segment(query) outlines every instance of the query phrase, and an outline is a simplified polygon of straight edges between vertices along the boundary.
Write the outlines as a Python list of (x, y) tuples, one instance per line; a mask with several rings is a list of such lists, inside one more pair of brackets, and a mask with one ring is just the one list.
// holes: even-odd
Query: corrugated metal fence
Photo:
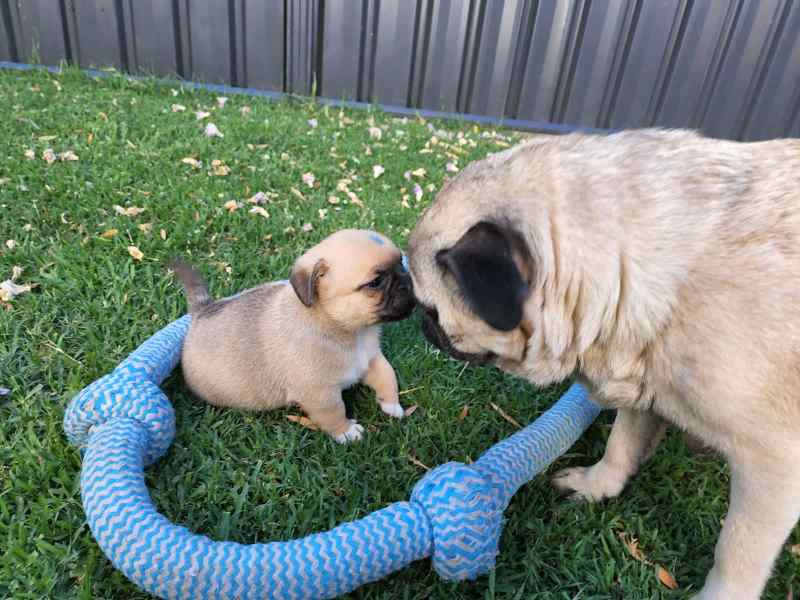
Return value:
[(599, 128), (620, 128), (652, 125), (699, 128), (713, 136), (752, 139), (800, 135), (800, 3), (789, 0), (0, 0), (0, 60), (54, 64), (64, 60), (84, 66), (113, 66), (127, 71), (174, 75), (193, 80), (394, 105)]

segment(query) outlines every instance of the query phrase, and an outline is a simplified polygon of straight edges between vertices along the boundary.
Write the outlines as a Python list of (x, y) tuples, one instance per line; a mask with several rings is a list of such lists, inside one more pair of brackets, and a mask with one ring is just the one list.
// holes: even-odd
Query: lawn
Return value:
[[(65, 441), (61, 426), (65, 405), (77, 391), (109, 370), (148, 336), (185, 312), (184, 296), (164, 265), (176, 254), (189, 258), (206, 276), (215, 295), (227, 295), (265, 280), (284, 278), (300, 251), (341, 227), (361, 227), (381, 230), (402, 246), (419, 213), (454, 169), (515, 142), (515, 135), (458, 122), (429, 122), (373, 112), (343, 111), (304, 101), (273, 102), (232, 94), (225, 103), (215, 95), (116, 76), (94, 80), (76, 71), (19, 73), (0, 71), (0, 280), (9, 279), (18, 265), (17, 283), (37, 286), (0, 306), (0, 385), (11, 392), (0, 397), (0, 598), (146, 598), (102, 556), (85, 523), (79, 493), (80, 454)], [(402, 422), (384, 417), (365, 388), (349, 390), (345, 400), (369, 433), (361, 443), (344, 446), (286, 419), (291, 410), (255, 415), (209, 408), (188, 394), (178, 372), (165, 385), (177, 411), (178, 436), (168, 455), (147, 471), (153, 500), (169, 519), (214, 538), (250, 542), (287, 539), (322, 530), (406, 498), (427, 467), (453, 460), (468, 461), (516, 430), (490, 403), (523, 424), (537, 418), (565, 388), (537, 389), (490, 368), (468, 369), (426, 345), (413, 318), (385, 328), (385, 353), (398, 372), (404, 405), (419, 408)], [(474, 583), (442, 583), (425, 560), (348, 596), (361, 599), (556, 598), (690, 598), (711, 566), (715, 541), (727, 504), (728, 472), (718, 458), (690, 453), (681, 437), (673, 432), (622, 498), (596, 506), (561, 501), (543, 477), (523, 487), (509, 507), (496, 571)], [(605, 413), (557, 467), (594, 462), (602, 453), (612, 417)], [(800, 557), (785, 550), (766, 597), (786, 599), (790, 585), (799, 586)], [(680, 589), (670, 592), (655, 576), (656, 563), (674, 575)], [(634, 537), (648, 561), (636, 560), (629, 550)], [(223, 137), (203, 134), (212, 122)]]

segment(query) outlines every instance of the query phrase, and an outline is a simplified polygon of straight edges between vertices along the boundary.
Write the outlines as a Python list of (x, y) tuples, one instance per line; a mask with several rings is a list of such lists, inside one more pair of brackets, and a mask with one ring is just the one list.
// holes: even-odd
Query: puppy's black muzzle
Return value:
[(420, 306), (422, 313), (422, 330), (424, 335), (429, 342), (436, 347), (456, 359), (467, 362), (471, 365), (481, 365), (490, 363), (495, 357), (494, 353), (477, 354), (465, 353), (454, 348), (449, 338), (438, 322), (438, 314), (436, 310)]
[(381, 320), (385, 322), (397, 321), (402, 320), (410, 316), (415, 306), (415, 300), (413, 294), (411, 279), (409, 275), (400, 263), (391, 272), (390, 282), (384, 295), (384, 304), (380, 314)]

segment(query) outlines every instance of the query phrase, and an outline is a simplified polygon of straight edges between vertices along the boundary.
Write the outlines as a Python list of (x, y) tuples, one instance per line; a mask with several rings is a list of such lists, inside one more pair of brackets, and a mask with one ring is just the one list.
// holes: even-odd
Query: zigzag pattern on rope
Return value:
[(494, 566), (503, 523), (502, 513), (516, 490), (569, 448), (598, 415), (599, 408), (588, 399), (585, 389), (574, 384), (552, 408), (523, 430), (492, 447), (472, 465), (450, 462), (435, 468), (415, 485), (409, 502), (397, 502), (362, 519), (296, 540), (247, 545), (213, 541), (170, 522), (154, 507), (145, 484), (144, 468), (165, 454), (175, 436), (175, 412), (159, 386), (179, 362), (182, 343), (191, 321), (188, 314), (153, 335), (109, 374), (85, 388), (70, 403), (63, 421), (68, 440), (84, 451), (80, 492), (91, 532), (108, 559), (134, 583), (158, 597), (173, 599), (300, 599), (333, 598), (431, 555), (435, 570), (446, 580), (473, 579), (488, 572)]

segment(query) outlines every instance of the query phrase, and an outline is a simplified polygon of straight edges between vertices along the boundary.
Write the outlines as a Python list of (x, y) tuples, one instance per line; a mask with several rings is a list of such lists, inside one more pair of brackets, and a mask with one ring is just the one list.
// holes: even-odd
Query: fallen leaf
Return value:
[(151, 223), (142, 223), (138, 225), (138, 229), (142, 232), (146, 234), (148, 234), (151, 232), (153, 224)]
[(430, 471), (430, 467), (427, 466), (416, 458), (413, 454), (410, 454), (409, 457), (410, 462), (415, 465), (427, 471)]
[(423, 168), (419, 168), (412, 171), (411, 170), (411, 174), (412, 176), (420, 178), (425, 177), (427, 171)]
[(163, 229), (160, 229), (160, 236), (162, 240), (166, 240), (167, 236), (167, 232)]
[(144, 212), (147, 209), (134, 206), (124, 208), (118, 205), (114, 205), (113, 207), (116, 212), (121, 215), (131, 217), (135, 217)]
[(127, 248), (128, 252), (135, 260), (140, 261), (143, 259), (144, 255), (138, 247), (134, 246), (128, 246)]
[(28, 232), (32, 231), (33, 227), (33, 225), (29, 223), (23, 226), (23, 230), (27, 232)]
[(413, 414), (418, 408), (418, 405), (414, 404), (414, 405), (407, 407), (404, 411), (404, 416), (408, 417), (409, 416)]
[(49, 164), (53, 163), (58, 159), (55, 153), (52, 149), (48, 148), (43, 151), (42, 158)]
[(6, 247), (10, 250), (13, 250), (16, 246), (17, 245), (16, 241), (12, 239), (8, 239), (5, 243)]
[(446, 165), (446, 171), (451, 172), (458, 172), (459, 170), (455, 162), (448, 162)]
[(351, 191), (348, 191), (347, 194), (348, 197), (350, 202), (360, 207), (364, 206), (363, 202), (359, 199), (357, 195)]
[(267, 195), (263, 192), (260, 191), (247, 199), (247, 202), (254, 204), (262, 204), (266, 203), (268, 199)]
[(280, 155), (281, 160), (288, 161), (290, 158), (289, 154), (284, 152)]
[(9, 279), (0, 283), (0, 301), (9, 302), (17, 296), (31, 291), (34, 286), (30, 284), (18, 285)]
[(310, 223), (306, 223), (302, 226), (302, 230), (307, 233), (312, 231), (313, 229), (313, 225)]
[(201, 111), (195, 111), (195, 114), (194, 112), (197, 121), (202, 120), (210, 116), (211, 112)]
[(47, 135), (43, 136), (39, 136), (38, 139), (41, 142), (48, 142), (57, 139), (58, 136), (54, 135)]
[(382, 138), (382, 131), (380, 128), (372, 126), (374, 127), (368, 127), (368, 133), (369, 131), (370, 138), (374, 139), (379, 140)]
[(247, 106), (242, 106), (240, 109), (241, 114), (244, 115), (249, 114), (251, 111), (251, 107)]
[(320, 220), (323, 220), (327, 218), (328, 209), (318, 209), (318, 213)]
[(222, 163), (222, 161), (216, 159), (211, 162), (213, 174), (217, 176), (227, 176), (230, 172), (230, 168)]
[(491, 407), (505, 420), (512, 424), (517, 428), (522, 429), (522, 425), (520, 424), (497, 405), (495, 403), (491, 403)]
[(26, 149), (24, 153), (25, 158), (29, 160), (34, 160), (35, 158), (35, 152), (31, 149)]
[(119, 233), (118, 229), (112, 229), (114, 228), (104, 231), (101, 235), (100, 233), (100, 237), (106, 239), (110, 239), (114, 237)]
[(656, 575), (660, 582), (665, 586), (671, 590), (675, 590), (679, 587), (677, 582), (671, 573), (659, 565), (656, 565)]
[(229, 212), (233, 212), (240, 208), (242, 205), (238, 202), (234, 200), (230, 200), (226, 202), (225, 202), (223, 206)]
[(270, 215), (269, 214), (263, 207), (259, 206), (254, 206), (248, 211), (251, 213), (257, 214), (263, 217), (268, 219)]
[(194, 158), (190, 157), (186, 157), (180, 160), (184, 164), (190, 165), (194, 168), (200, 168), (202, 164), (202, 163)]
[(214, 123), (208, 123), (204, 130), (204, 134), (208, 137), (216, 137), (223, 138), (224, 136)]
[(313, 188), (314, 186), (315, 181), (315, 177), (312, 173), (308, 172), (302, 175), (302, 180), (308, 187)]
[(171, 110), (173, 113), (182, 112), (186, 110), (186, 106), (179, 104), (172, 104), (171, 106)]
[(423, 195), (423, 191), (420, 185), (416, 183), (415, 182), (414, 189), (414, 195), (417, 202), (418, 202), (422, 199)]
[(12, 282), (17, 280), (21, 275), (23, 271), (23, 268), (15, 264), (12, 268), (12, 273), (11, 280)]
[(620, 532), (618, 536), (628, 552), (635, 560), (648, 564), (650, 563), (641, 549), (640, 550), (638, 539), (631, 536), (624, 532)]
[(334, 205), (336, 205), (340, 203), (340, 199), (337, 197), (332, 195), (328, 197), (328, 203)]
[(219, 108), (224, 108), (229, 98), (220, 96), (221, 97), (217, 97), (216, 101)]
[(790, 553), (794, 556), (800, 558), (800, 544), (795, 544), (790, 547)]
[(290, 189), (291, 193), (297, 197), (302, 201), (306, 200), (302, 193), (296, 188), (292, 187)]
[(316, 118), (312, 118), (307, 121), (307, 124), (312, 128), (316, 128), (318, 125), (318, 121)]
[(465, 404), (459, 414), (458, 419), (460, 421), (462, 421), (468, 416), (469, 412), (469, 405)]
[(287, 420), (288, 420), (298, 424), (307, 429), (315, 431), (319, 430), (319, 427), (312, 421), (308, 418), (304, 416), (296, 415), (286, 415)]
[(381, 176), (385, 171), (385, 169), (380, 165), (374, 165), (373, 168), (373, 178), (377, 178)]

